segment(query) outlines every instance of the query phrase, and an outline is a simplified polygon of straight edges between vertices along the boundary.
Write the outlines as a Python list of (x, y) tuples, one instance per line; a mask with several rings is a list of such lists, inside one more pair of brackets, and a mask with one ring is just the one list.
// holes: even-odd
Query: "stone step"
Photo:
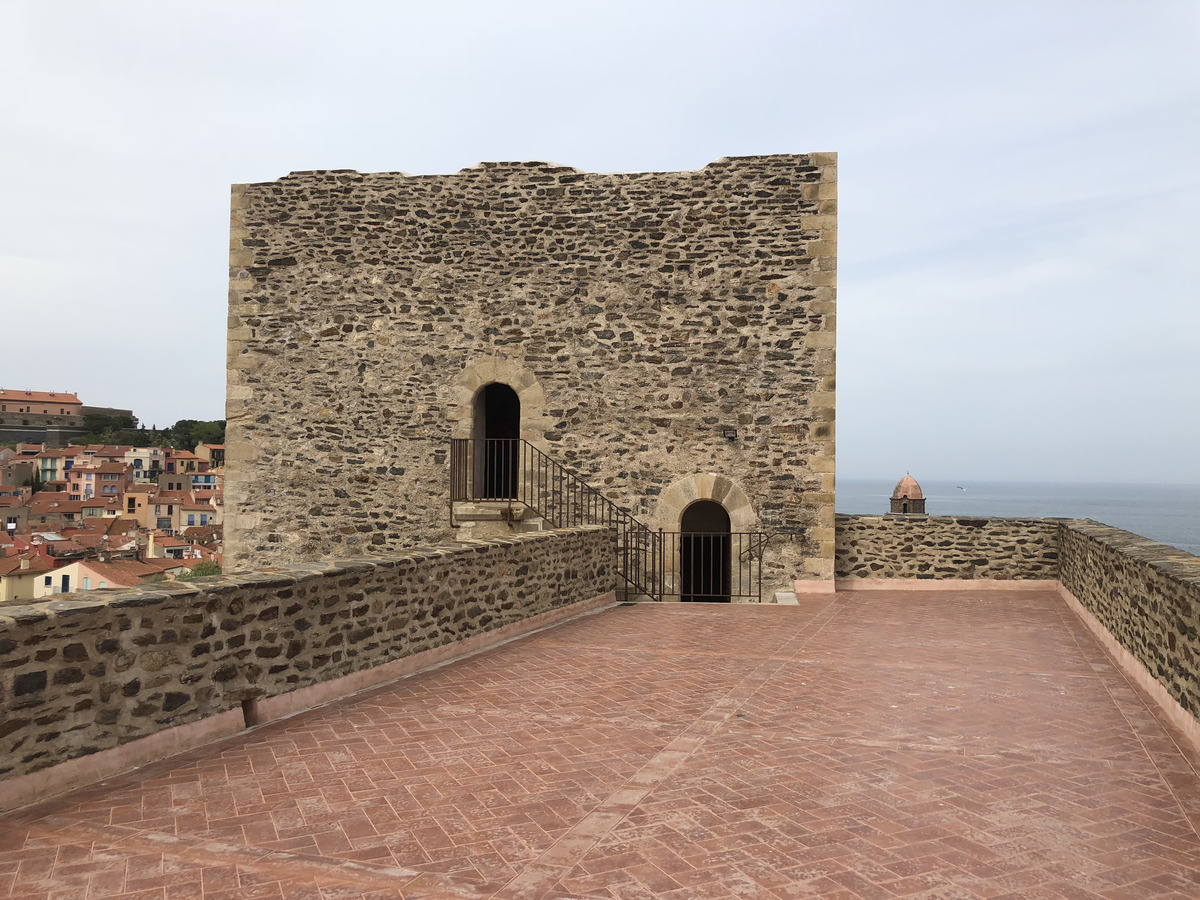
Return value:
[(472, 501), (453, 503), (453, 512), (455, 521), (463, 522), (480, 521), (503, 521), (518, 522), (536, 515), (533, 511), (523, 505), (514, 503), (510, 504), (506, 501)]
[(513, 530), (517, 533), (539, 532), (549, 530), (548, 525), (544, 519), (535, 515), (530, 512), (529, 517), (512, 522)]

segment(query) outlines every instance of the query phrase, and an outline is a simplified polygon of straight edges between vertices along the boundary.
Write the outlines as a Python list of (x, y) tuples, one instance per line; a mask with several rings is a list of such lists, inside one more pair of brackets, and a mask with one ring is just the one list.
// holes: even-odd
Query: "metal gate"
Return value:
[(762, 582), (762, 559), (770, 535), (760, 532), (706, 533), (661, 531), (654, 535), (657, 546), (657, 599), (677, 599), (684, 602), (761, 602)]
[(611, 501), (576, 475), (522, 439), (452, 439), (450, 459), (451, 526), (455, 525), (453, 503), (477, 501), (499, 502), (524, 506), (534, 511), (556, 529), (596, 523), (616, 529), (619, 572), (625, 582), (627, 596), (645, 596), (654, 600), (675, 599), (693, 602), (761, 602), (762, 558), (771, 534), (760, 532), (702, 534), (698, 533), (654, 531)]

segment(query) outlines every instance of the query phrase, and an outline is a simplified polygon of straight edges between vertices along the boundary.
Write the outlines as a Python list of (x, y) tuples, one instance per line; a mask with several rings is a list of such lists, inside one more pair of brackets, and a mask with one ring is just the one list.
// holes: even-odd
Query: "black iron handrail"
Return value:
[(527, 507), (556, 529), (586, 525), (603, 525), (616, 528), (619, 568), (620, 574), (629, 587), (656, 600), (662, 598), (662, 588), (657, 577), (661, 544), (653, 531), (571, 471), (525, 440), (511, 439), (452, 439), (450, 456), (451, 522), (453, 526), (453, 502), (506, 502), (510, 510), (515, 503)]
[(715, 598), (750, 597), (761, 600), (761, 560), (771, 534), (759, 532), (725, 534), (731, 554), (732, 583), (719, 592), (687, 589), (681, 573), (673, 565), (685, 546), (694, 548), (698, 539), (711, 536), (653, 531), (626, 509), (617, 505), (575, 473), (523, 439), (452, 439), (450, 461), (451, 523), (454, 527), (454, 502), (480, 502), (506, 504), (508, 520), (514, 519), (513, 506), (524, 506), (555, 528), (600, 525), (616, 528), (619, 573), (630, 591), (661, 601), (666, 596)]

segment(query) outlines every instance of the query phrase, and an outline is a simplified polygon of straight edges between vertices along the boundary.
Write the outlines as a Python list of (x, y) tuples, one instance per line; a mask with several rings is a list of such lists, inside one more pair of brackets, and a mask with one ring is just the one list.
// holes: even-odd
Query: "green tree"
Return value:
[(226, 423), (224, 419), (210, 421), (198, 422), (193, 430), (194, 443), (192, 447), (202, 443), (211, 444), (224, 444)]
[(83, 423), (89, 433), (98, 434), (109, 432), (123, 432), (134, 428), (133, 418), (122, 416), (113, 416), (101, 414), (88, 414), (83, 416)]
[(184, 581), (221, 574), (221, 567), (215, 562), (211, 560), (203, 560), (189, 571), (178, 576), (176, 580)]

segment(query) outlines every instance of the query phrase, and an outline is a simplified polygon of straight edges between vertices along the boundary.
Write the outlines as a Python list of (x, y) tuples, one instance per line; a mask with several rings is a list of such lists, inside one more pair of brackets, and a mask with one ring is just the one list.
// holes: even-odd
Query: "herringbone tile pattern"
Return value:
[(163, 763), (0, 821), (0, 898), (230, 899), (235, 898), (734, 898), (1200, 898), (1200, 786), (1196, 759), (1120, 674), (1054, 593), (989, 592), (981, 588), (956, 593), (845, 593), (793, 607), (646, 605), (613, 609)]

